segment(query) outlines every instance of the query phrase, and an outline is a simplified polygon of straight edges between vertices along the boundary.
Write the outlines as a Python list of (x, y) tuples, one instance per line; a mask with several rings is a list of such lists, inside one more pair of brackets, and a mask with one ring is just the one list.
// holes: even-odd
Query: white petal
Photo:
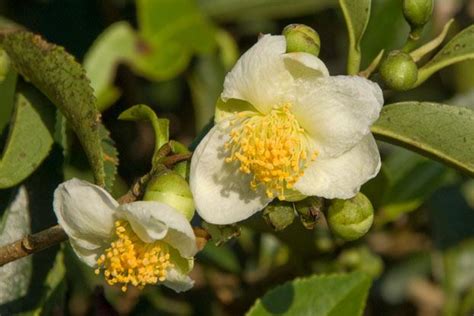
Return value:
[(188, 275), (181, 272), (177, 269), (172, 268), (167, 271), (166, 281), (162, 282), (162, 284), (170, 288), (179, 293), (180, 292), (186, 291), (192, 288), (194, 284), (194, 282)]
[(250, 176), (246, 175), (239, 171), (237, 164), (230, 164), (225, 162), (224, 144), (228, 139), (228, 131), (222, 128), (221, 124), (214, 126), (198, 146), (192, 157), (190, 176), (190, 186), (194, 198), (197, 211), (202, 218), (209, 223), (218, 224), (231, 224), (245, 219), (264, 208), (270, 201), (262, 190), (254, 191), (250, 188)]
[(121, 205), (118, 210), (119, 214), (118, 216), (127, 220), (131, 225), (135, 233), (144, 241), (150, 243), (157, 240), (163, 240), (173, 247), (178, 250), (182, 257), (192, 257), (197, 251), (195, 236), (191, 226), (182, 213), (163, 203), (147, 201), (140, 201)]
[(74, 237), (78, 239), (83, 239), (95, 243), (94, 240), (102, 240), (109, 237), (113, 229), (114, 219), (114, 213), (118, 203), (111, 197), (109, 193), (100, 187), (92, 184), (88, 182), (76, 179), (72, 179), (60, 184), (54, 193), (54, 200), (53, 205), (55, 213), (61, 226), (70, 237)]
[(370, 134), (363, 138), (361, 142), (351, 149), (351, 150), (336, 158), (330, 158), (324, 159), (318, 158), (306, 169), (304, 174), (295, 185), (295, 189), (308, 196), (317, 196), (331, 199), (336, 198), (345, 199), (353, 197), (360, 189), (361, 185), (368, 181), (376, 175), (380, 169), (380, 155), (373, 136)]
[(292, 109), (300, 124), (314, 140), (318, 145), (318, 150), (321, 157), (336, 157), (353, 147), (366, 135), (370, 132), (370, 125), (378, 118), (383, 102), (382, 91), (378, 85), (364, 78), (356, 76), (337, 76), (308, 80), (299, 80), (295, 87), (294, 93), (297, 100)]
[(74, 251), (80, 260), (89, 266), (93, 267), (97, 265), (97, 260), (100, 255), (104, 253), (106, 248), (110, 246), (110, 242), (104, 242), (100, 244), (94, 244), (87, 242), (82, 239), (70, 238), (69, 241)]
[(283, 55), (284, 61), (286, 68), (295, 79), (315, 79), (319, 77), (329, 77), (329, 72), (327, 68), (323, 62), (317, 57), (311, 54), (302, 52), (294, 52), (292, 53), (288, 53)]
[(221, 95), (223, 100), (234, 99), (244, 100), (250, 103), (262, 113), (267, 113), (276, 105), (291, 101), (286, 99), (287, 95), (287, 91), (292, 84), (293, 80), (290, 74), (286, 69), (283, 60), (283, 55), (286, 50), (286, 42), (284, 36), (277, 36), (265, 35), (260, 38), (258, 42), (247, 51), (237, 62), (233, 69), (227, 74), (224, 84), (224, 90)]

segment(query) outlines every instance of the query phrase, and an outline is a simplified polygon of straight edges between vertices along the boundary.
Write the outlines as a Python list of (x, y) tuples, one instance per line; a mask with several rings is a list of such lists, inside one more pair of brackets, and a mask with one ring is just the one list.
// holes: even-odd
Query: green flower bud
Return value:
[(320, 217), (324, 207), (324, 199), (315, 197), (309, 197), (301, 201), (295, 203), (295, 208), (299, 215), (301, 221), (303, 225), (306, 229), (314, 229), (315, 226)]
[(429, 20), (432, 14), (433, 10), (433, 0), (403, 0), (403, 13), (408, 23), (413, 27), (420, 27), (426, 24)]
[(317, 56), (319, 55), (320, 47), (320, 39), (318, 34), (315, 30), (308, 26), (301, 24), (290, 24), (284, 28), (282, 34), (286, 37), (287, 51), (288, 53), (293, 52), (305, 52)]
[(2, 82), (5, 78), (10, 68), (10, 60), (6, 52), (5, 51), (0, 49), (0, 82)]
[(362, 271), (375, 278), (379, 277), (383, 270), (383, 262), (379, 256), (371, 252), (365, 245), (361, 247), (347, 249), (342, 251), (337, 260), (341, 265), (341, 266), (349, 271), (357, 270)]
[(360, 192), (354, 198), (346, 200), (336, 199), (332, 201), (328, 211), (327, 220), (332, 232), (339, 237), (348, 241), (357, 239), (365, 235), (370, 228), (373, 222), (374, 213), (372, 205), (368, 198)]
[(188, 184), (185, 179), (178, 174), (172, 171), (166, 171), (166, 172), (153, 178), (148, 184), (144, 196), (143, 200), (148, 201), (156, 201), (164, 203), (172, 207), (183, 214), (189, 220), (191, 220), (194, 214), (195, 208), (193, 198)]
[(400, 91), (408, 90), (414, 86), (418, 78), (418, 69), (416, 64), (410, 55), (404, 52), (400, 51), (392, 51), (383, 62), (380, 68), (380, 73), (382, 78), (387, 85), (392, 89)]
[(263, 216), (266, 222), (276, 231), (282, 230), (288, 226), (293, 223), (295, 216), (294, 209), (292, 203), (284, 202), (280, 201), (276, 201), (266, 207), (263, 212)]

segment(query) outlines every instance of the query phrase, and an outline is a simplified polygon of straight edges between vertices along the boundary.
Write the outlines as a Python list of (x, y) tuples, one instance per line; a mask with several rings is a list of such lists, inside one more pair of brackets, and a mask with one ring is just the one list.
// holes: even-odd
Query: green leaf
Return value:
[(103, 160), (105, 176), (105, 186), (111, 193), (115, 183), (117, 172), (117, 166), (119, 162), (118, 156), (118, 152), (115, 146), (115, 142), (110, 138), (110, 133), (106, 127), (102, 124), (99, 125), (99, 132), (103, 154)]
[[(0, 79), (0, 135), (8, 123), (13, 109), (14, 103), (14, 98), (15, 90), (17, 79), (17, 74), (15, 70), (11, 67), (7, 65), (8, 69), (3, 79)], [(9, 58), (4, 51), (0, 49), (0, 58)]]
[(361, 56), (360, 43), (363, 36), (369, 20), (371, 7), (371, 0), (361, 0), (357, 1), (347, 0), (339, 0), (339, 3), (343, 12), (347, 25), (349, 41), (348, 54), (347, 71), (349, 75), (354, 75), (358, 73), (360, 68)]
[(135, 61), (136, 70), (153, 79), (160, 80), (171, 78), (185, 69), (194, 53), (202, 54), (209, 53), (214, 49), (216, 44), (214, 27), (199, 10), (197, 6), (193, 0), (137, 0), (137, 14), (139, 26), (139, 32), (144, 41), (140, 43), (141, 51)]
[(154, 111), (148, 106), (143, 104), (132, 106), (132, 107), (121, 113), (118, 119), (122, 120), (137, 121), (143, 120), (150, 121), (153, 127), (155, 135), (155, 143), (154, 156), (163, 145), (169, 141), (169, 120), (165, 119), (159, 119)]
[(372, 127), (372, 131), (378, 139), (402, 146), (442, 162), (466, 173), (474, 177), (474, 111), (469, 109), (441, 104), (424, 102), (403, 102), (384, 106), (379, 119)]
[[(9, 313), (8, 308), (2, 304), (9, 303), (23, 296), (27, 293), (32, 273), (32, 262), (31, 257), (26, 257), (19, 260), (12, 262), (0, 267), (0, 301), (0, 314)], [(0, 246), (2, 246), (15, 241), (30, 233), (30, 219), (27, 190), (21, 186), (15, 198), (4, 214), (0, 224)]]
[(109, 106), (116, 101), (120, 94), (118, 88), (113, 85), (117, 68), (120, 63), (126, 63), (132, 61), (136, 53), (136, 43), (137, 41), (135, 32), (127, 22), (117, 22), (108, 27), (95, 41), (85, 56), (83, 64), (89, 78), (97, 100), (97, 106), (100, 111), (104, 110)]
[(247, 314), (249, 316), (272, 315), (312, 315), (317, 316), (362, 315), (365, 306), (365, 302), (371, 283), (371, 279), (365, 274), (358, 272), (349, 274), (331, 275), (318, 275), (307, 278), (296, 279), (270, 291), (257, 301)]
[(36, 98), (31, 102), (22, 94), (17, 94), (13, 116), (7, 141), (0, 163), (0, 188), (7, 188), (17, 184), (29, 176), (40, 164), (50, 152), (53, 142), (52, 132), (54, 124), (54, 113), (53, 108)]
[(97, 183), (103, 186), (105, 182), (105, 176), (103, 158), (103, 154), (99, 132), (100, 120), (100, 114), (96, 108), (94, 95), (84, 70), (63, 48), (47, 42), (37, 35), (24, 31), (8, 31), (0, 34), (1, 45), (10, 57), (16, 70), (26, 79), (32, 83), (60, 109), (77, 135), (86, 153)]
[(429, 78), (432, 74), (443, 68), (458, 62), (470, 59), (474, 59), (474, 26), (473, 24), (459, 33), (444, 46), (432, 59), (419, 69), (418, 75), (418, 79), (415, 86), (419, 85)]

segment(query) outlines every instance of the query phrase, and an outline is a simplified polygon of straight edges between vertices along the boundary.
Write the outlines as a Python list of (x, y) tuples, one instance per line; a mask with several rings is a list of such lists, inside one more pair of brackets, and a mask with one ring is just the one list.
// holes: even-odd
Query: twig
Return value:
[(29, 255), (33, 253), (41, 251), (45, 249), (68, 239), (67, 235), (59, 225), (55, 225), (36, 234), (28, 235), (17, 241), (7, 245), (0, 247), (0, 267), (7, 263)]
[(176, 154), (163, 158), (162, 163), (168, 168), (182, 161), (184, 161), (190, 159), (192, 155), (192, 153), (183, 153), (179, 154)]

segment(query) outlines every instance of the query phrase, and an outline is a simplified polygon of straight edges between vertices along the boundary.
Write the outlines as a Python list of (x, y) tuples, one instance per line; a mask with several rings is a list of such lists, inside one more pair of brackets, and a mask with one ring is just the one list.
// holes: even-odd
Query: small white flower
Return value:
[(183, 215), (166, 204), (155, 202), (145, 202), (141, 201), (120, 205), (102, 188), (84, 181), (73, 179), (60, 184), (54, 193), (54, 209), (59, 223), (68, 235), (72, 247), (80, 259), (90, 266), (96, 268), (96, 274), (103, 272), (106, 281), (111, 285), (116, 284), (120, 285), (125, 292), (128, 285), (143, 287), (148, 284), (162, 283), (178, 292), (187, 290), (192, 287), (193, 282), (186, 274), (192, 269), (193, 257), (197, 251), (195, 237), (191, 226)]
[(203, 219), (213, 224), (228, 224), (243, 220), (262, 209), (274, 198), (290, 200), (298, 196), (318, 196), (330, 199), (337, 198), (352, 198), (359, 190), (361, 185), (376, 175), (380, 168), (380, 156), (374, 139), (370, 132), (370, 126), (378, 118), (383, 102), (382, 91), (378, 85), (364, 78), (356, 76), (330, 76), (323, 62), (315, 56), (305, 53), (286, 53), (285, 37), (265, 35), (241, 57), (233, 69), (225, 78), (224, 89), (216, 108), (215, 125), (195, 150), (191, 164), (190, 183), (197, 210)]

